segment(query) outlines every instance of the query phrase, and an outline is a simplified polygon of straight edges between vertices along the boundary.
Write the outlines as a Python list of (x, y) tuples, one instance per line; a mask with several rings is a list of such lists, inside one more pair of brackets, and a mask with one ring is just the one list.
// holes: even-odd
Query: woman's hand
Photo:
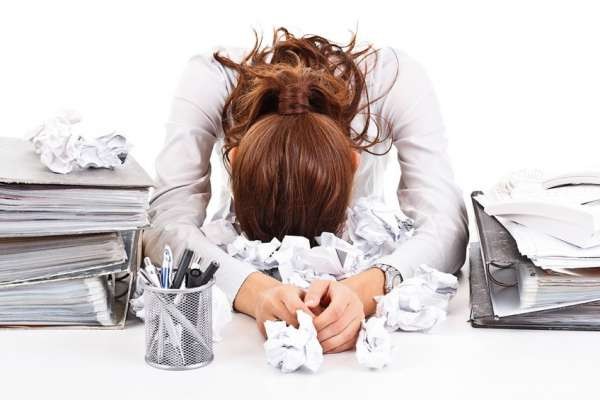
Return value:
[(299, 327), (296, 315), (296, 310), (301, 309), (313, 317), (314, 315), (304, 302), (304, 291), (292, 285), (284, 284), (279, 285), (263, 290), (257, 295), (257, 299), (253, 315), (255, 317), (259, 330), (266, 337), (264, 322), (268, 320), (282, 320), (295, 327)]
[(313, 321), (318, 334), (318, 338), (325, 353), (334, 353), (346, 351), (354, 348), (360, 328), (365, 316), (363, 304), (358, 294), (348, 286), (343, 283), (331, 280), (318, 280), (312, 282), (304, 297), (305, 304), (310, 308), (316, 310), (324, 306), (323, 310)]

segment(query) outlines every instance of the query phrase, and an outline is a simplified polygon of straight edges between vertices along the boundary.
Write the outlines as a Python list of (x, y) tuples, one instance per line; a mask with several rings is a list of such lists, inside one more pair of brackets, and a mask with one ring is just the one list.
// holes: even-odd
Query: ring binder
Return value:
[(517, 285), (516, 278), (513, 283), (506, 283), (501, 281), (494, 277), (494, 274), (490, 270), (490, 265), (502, 270), (514, 268), (514, 263), (508, 263), (504, 264), (493, 260), (485, 263), (486, 273), (489, 279), (493, 281), (497, 285), (505, 287), (513, 287)]
[[(505, 228), (494, 218), (485, 213), (482, 206), (473, 198), (482, 192), (473, 192), (471, 196), (473, 200), (473, 206), (480, 243), (471, 243), (469, 250), (471, 311), (470, 321), (473, 327), (532, 329), (591, 330), (600, 330), (600, 301), (593, 301), (570, 303), (552, 308), (539, 307), (508, 313), (499, 299), (518, 299), (517, 287), (503, 275), (515, 275), (517, 269), (535, 267), (531, 261), (520, 254), (515, 241)], [(489, 268), (496, 268), (496, 272)]]
[[(491, 255), (495, 254), (494, 249), (488, 241), (485, 232), (496, 228), (488, 225), (482, 218), (480, 210), (482, 211), (482, 207), (475, 199), (475, 197), (484, 193), (480, 191), (474, 191), (471, 196), (479, 234), (482, 254), (484, 260), (488, 260), (484, 264), (486, 275), (491, 281), (497, 285), (505, 287), (513, 287), (517, 285), (516, 277), (512, 282), (504, 282), (496, 277), (489, 267), (492, 266), (500, 270), (514, 269), (516, 261), (499, 259)], [(510, 248), (511, 241), (513, 241), (508, 232), (502, 227), (502, 231), (498, 233), (502, 237), (498, 241), (502, 246)]]

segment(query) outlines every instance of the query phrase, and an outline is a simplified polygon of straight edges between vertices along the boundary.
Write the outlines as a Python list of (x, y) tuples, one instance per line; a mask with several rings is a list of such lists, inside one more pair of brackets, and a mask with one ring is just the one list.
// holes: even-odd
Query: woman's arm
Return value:
[(175, 96), (167, 129), (166, 143), (156, 162), (158, 186), (151, 203), (152, 228), (144, 232), (144, 253), (160, 265), (163, 247), (169, 243), (177, 259), (186, 247), (197, 251), (206, 262), (213, 260), (219, 262), (221, 266), (216, 275), (219, 287), (223, 289), (236, 310), (255, 317), (260, 331), (264, 334), (264, 321), (268, 319), (280, 319), (297, 326), (295, 311), (299, 308), (311, 312), (302, 301), (304, 293), (296, 288), (281, 283), (257, 271), (250, 265), (232, 257), (205, 237), (200, 229), (206, 216), (206, 209), (211, 195), (210, 178), (210, 156), (221, 127), (221, 110), (228, 94), (227, 85), (232, 83), (225, 78), (220, 66), (211, 55), (196, 57), (190, 61)]
[(402, 273), (404, 279), (409, 278), (414, 267), (423, 263), (445, 272), (454, 273), (463, 265), (468, 241), (468, 226), (466, 210), (460, 189), (456, 186), (447, 150), (447, 141), (437, 99), (430, 81), (421, 66), (402, 52), (385, 48), (378, 72), (384, 82), (380, 87), (384, 91), (397, 73), (397, 77), (390, 90), (376, 107), (384, 121), (391, 122), (393, 143), (397, 149), (401, 173), (400, 183), (397, 192), (401, 209), (415, 221), (415, 236), (399, 244), (393, 253), (376, 261), (394, 266)]
[[(391, 265), (400, 271), (404, 279), (410, 278), (413, 267), (423, 264), (448, 272), (456, 272), (463, 265), (468, 237), (466, 212), (460, 191), (454, 183), (452, 171), (446, 151), (446, 139), (438, 105), (431, 83), (420, 66), (402, 53), (385, 48), (381, 53), (372, 79), (373, 87), (382, 93), (370, 93), (371, 98), (377, 98), (388, 91), (373, 107), (374, 112), (391, 125), (392, 140), (398, 151), (401, 174), (398, 196), (402, 210), (415, 220), (416, 234), (408, 240), (400, 242), (392, 254), (380, 258), (377, 262)], [(384, 294), (384, 273), (378, 268), (372, 268), (340, 282), (314, 281), (304, 299), (308, 306), (320, 301), (326, 308), (315, 320), (319, 338), (325, 350), (331, 352), (343, 351), (353, 347), (360, 325), (355, 322), (358, 318), (372, 315), (376, 309), (375, 296)]]
[(375, 314), (377, 304), (374, 298), (384, 294), (385, 277), (383, 271), (378, 268), (369, 268), (369, 269), (341, 281), (345, 285), (357, 293), (363, 307), (365, 316), (368, 317)]
[(198, 251), (205, 261), (215, 260), (221, 263), (216, 278), (232, 303), (239, 289), (248, 276), (255, 270), (252, 266), (235, 259), (208, 240), (200, 230), (206, 216), (206, 209), (211, 195), (210, 178), (210, 156), (218, 135), (221, 129), (221, 111), (227, 95), (227, 83), (221, 68), (210, 55), (194, 57), (188, 64), (175, 95), (168, 123), (165, 144), (156, 161), (157, 187), (151, 203), (150, 213), (152, 225), (143, 235), (144, 253), (159, 265), (165, 244), (171, 245), (177, 259), (186, 247)]

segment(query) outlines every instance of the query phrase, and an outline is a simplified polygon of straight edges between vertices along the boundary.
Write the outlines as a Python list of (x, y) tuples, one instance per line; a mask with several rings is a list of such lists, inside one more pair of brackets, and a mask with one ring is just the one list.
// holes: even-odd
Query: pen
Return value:
[(173, 263), (173, 256), (171, 248), (167, 245), (164, 250), (163, 255), (163, 260), (161, 270), (161, 287), (166, 289), (170, 287), (171, 281), (171, 275)]
[(147, 285), (152, 286), (152, 284), (148, 276), (145, 272), (143, 268), (142, 267), (139, 271), (140, 274), (138, 275), (140, 276), (142, 281)]
[(149, 269), (154, 267), (154, 264), (153, 266), (152, 262), (149, 257), (145, 257), (144, 260), (144, 266)]
[(202, 273), (198, 265), (199, 264), (194, 263), (192, 267), (188, 272), (186, 278), (186, 287), (189, 288), (195, 288), (200, 286), (200, 282), (202, 274)]
[(147, 257), (145, 257), (144, 260), (145, 268), (140, 269), (140, 272), (145, 273), (151, 284), (157, 287), (161, 286), (159, 277), (158, 276), (155, 266), (152, 264), (151, 260)]
[(193, 251), (186, 248), (179, 262), (177, 270), (173, 279), (173, 281), (170, 287), (172, 289), (179, 289), (181, 286), (186, 275), (191, 262), (194, 255)]
[(213, 277), (215, 273), (219, 268), (219, 263), (215, 261), (212, 261), (209, 265), (205, 272), (202, 275), (200, 281), (200, 286), (207, 284)]
[(142, 279), (147, 285), (154, 286), (150, 277), (144, 268), (140, 268), (139, 273)]

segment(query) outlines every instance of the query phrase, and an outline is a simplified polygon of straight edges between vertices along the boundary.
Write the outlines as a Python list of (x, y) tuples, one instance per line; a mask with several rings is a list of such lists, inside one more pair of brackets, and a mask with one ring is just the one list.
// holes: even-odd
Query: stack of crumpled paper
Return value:
[(376, 197), (359, 198), (355, 205), (347, 211), (348, 218), (341, 238), (330, 232), (325, 232), (315, 239), (319, 245), (311, 248), (309, 238), (297, 236), (285, 236), (281, 242), (276, 237), (269, 242), (253, 241), (238, 233), (232, 221), (222, 219), (205, 224), (202, 229), (207, 238), (225, 250), (231, 256), (254, 265), (258, 270), (270, 270), (277, 269), (283, 282), (292, 284), (306, 289), (314, 279), (341, 279), (355, 274), (371, 266), (378, 258), (393, 251), (397, 244), (413, 235), (413, 221), (398, 209), (392, 210)]
[[(343, 279), (372, 266), (378, 258), (390, 253), (402, 242), (414, 235), (413, 221), (397, 209), (390, 209), (377, 197), (360, 198), (347, 213), (348, 219), (340, 238), (327, 232), (316, 238), (318, 245), (311, 248), (309, 238), (288, 235), (281, 241), (275, 238), (269, 242), (251, 241), (237, 231), (235, 224), (229, 220), (217, 220), (203, 226), (202, 230), (207, 237), (233, 257), (252, 264), (259, 270), (277, 270), (283, 282), (306, 288), (316, 279)], [(458, 284), (456, 277), (436, 270), (425, 265), (415, 266), (411, 278), (407, 279), (385, 296), (377, 298), (378, 305), (376, 315), (364, 322), (356, 346), (357, 360), (369, 368), (379, 369), (390, 362), (392, 350), (390, 332), (398, 330), (409, 331), (426, 331), (445, 318), (449, 301), (456, 292)], [(304, 365), (312, 372), (320, 365), (306, 356), (303, 364), (301, 354), (313, 354), (315, 340), (293, 340), (293, 338), (312, 336), (306, 332), (314, 330), (312, 322), (303, 317), (303, 323), (297, 330), (281, 321), (275, 324), (268, 322), (266, 349), (268, 362), (286, 372), (290, 372)], [(312, 348), (301, 350), (301, 343)]]
[(28, 138), (33, 144), (36, 153), (40, 155), (40, 161), (55, 173), (66, 174), (78, 168), (113, 168), (124, 163), (128, 154), (128, 146), (126, 138), (122, 135), (114, 133), (104, 135), (94, 139), (85, 138), (78, 129), (81, 118), (79, 114), (73, 111), (63, 111), (53, 118), (49, 119), (31, 131)]

